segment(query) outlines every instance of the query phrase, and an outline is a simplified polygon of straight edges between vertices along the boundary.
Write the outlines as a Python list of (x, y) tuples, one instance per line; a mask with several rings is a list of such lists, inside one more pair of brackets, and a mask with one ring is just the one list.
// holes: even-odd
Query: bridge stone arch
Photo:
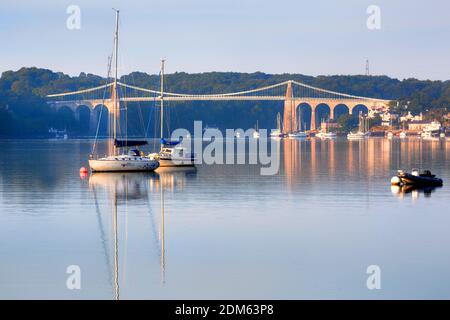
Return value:
[(348, 106), (346, 104), (342, 103), (338, 103), (333, 106), (332, 111), (333, 117), (330, 116), (330, 120), (331, 119), (337, 120), (341, 115), (347, 114), (350, 114), (350, 110)]
[[(88, 130), (89, 134), (95, 134), (97, 127), (99, 113), (99, 109), (106, 108), (107, 111), (105, 115), (105, 119), (108, 127), (109, 123), (109, 114), (114, 113), (114, 103), (109, 99), (95, 99), (91, 100), (85, 100), (63, 101), (55, 101), (49, 102), (49, 105), (54, 108), (58, 112), (62, 109), (69, 109), (72, 113), (74, 121), (78, 123), (81, 127)], [(103, 114), (102, 117), (103, 120)]]
[(311, 123), (312, 108), (310, 104), (305, 102), (301, 102), (303, 103), (299, 103), (296, 107), (296, 129), (301, 130), (308, 130), (305, 128), (309, 128)]
[(89, 104), (78, 104), (75, 110), (75, 117), (78, 124), (78, 126), (80, 130), (89, 132), (91, 129), (91, 121), (93, 110), (91, 105)]
[(57, 123), (56, 127), (59, 129), (70, 129), (71, 125), (76, 122), (75, 110), (72, 105), (64, 104), (60, 104), (56, 110), (56, 123)]
[(99, 126), (99, 132), (100, 134), (105, 133), (108, 131), (109, 125), (109, 117), (110, 113), (108, 107), (104, 104), (98, 104), (93, 108), (93, 112), (91, 113), (91, 117), (90, 126), (92, 134), (96, 134), (97, 126)]
[(366, 114), (366, 116), (369, 112), (369, 107), (367, 106), (363, 103), (357, 103), (353, 105), (352, 104), (351, 110), (351, 114), (356, 115), (358, 115), (360, 111), (364, 114)]
[(328, 118), (331, 118), (331, 109), (330, 105), (324, 102), (320, 103), (319, 102), (316, 106), (315, 115), (316, 116), (315, 123), (320, 125), (321, 121)]
[(92, 109), (93, 108), (89, 105), (85, 104), (78, 104), (75, 109), (75, 114), (77, 121), (80, 121), (80, 118), (83, 114), (84, 113), (90, 116)]

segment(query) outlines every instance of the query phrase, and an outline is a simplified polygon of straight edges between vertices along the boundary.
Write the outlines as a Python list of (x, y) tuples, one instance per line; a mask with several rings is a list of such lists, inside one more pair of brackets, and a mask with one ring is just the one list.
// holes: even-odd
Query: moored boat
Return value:
[(303, 138), (307, 138), (307, 134), (304, 132), (300, 131), (296, 131), (296, 132), (289, 133), (288, 136), (290, 138), (298, 138), (302, 139)]
[(187, 148), (182, 147), (178, 146), (182, 141), (169, 141), (165, 139), (161, 139), (161, 151), (157, 154), (151, 154), (149, 158), (153, 157), (159, 161), (160, 167), (170, 167), (191, 166), (195, 166), (195, 154), (188, 152)]
[[(159, 162), (155, 159), (146, 157), (137, 149), (130, 149), (130, 147), (136, 147), (147, 144), (146, 140), (131, 141), (127, 139), (119, 141), (117, 132), (118, 132), (120, 109), (119, 93), (117, 89), (117, 72), (118, 50), (118, 45), (119, 11), (116, 11), (116, 25), (114, 43), (114, 57), (115, 62), (114, 67), (115, 71), (114, 82), (112, 87), (114, 107), (113, 112), (112, 138), (111, 153), (105, 157), (97, 158), (97, 156), (93, 154), (96, 147), (96, 141), (94, 144), (93, 151), (88, 162), (90, 167), (93, 172), (110, 172), (133, 171), (152, 171), (159, 167)], [(109, 69), (108, 71), (108, 79), (109, 77)]]
[(364, 117), (360, 111), (359, 118), (358, 132), (351, 132), (347, 134), (347, 138), (350, 140), (360, 139), (364, 139), (370, 136), (371, 134), (369, 130), (369, 123), (367, 117)]
[(195, 154), (187, 151), (187, 148), (180, 146), (182, 139), (175, 141), (163, 138), (164, 134), (164, 71), (165, 61), (163, 58), (161, 61), (161, 68), (160, 72), (161, 76), (160, 81), (160, 105), (161, 109), (160, 118), (160, 134), (161, 138), (160, 142), (161, 144), (159, 153), (148, 154), (148, 158), (153, 159), (158, 159), (160, 167), (172, 167), (195, 166)]
[(431, 186), (443, 186), (443, 180), (435, 176), (437, 175), (432, 174), (430, 170), (424, 170), (421, 174), (418, 169), (414, 169), (409, 173), (403, 170), (399, 170), (396, 176), (391, 179), (391, 184), (396, 185), (408, 185)]
[(137, 150), (131, 150), (126, 154), (112, 155), (97, 159), (89, 159), (89, 166), (93, 172), (114, 172), (137, 171), (153, 171), (159, 167), (159, 162), (155, 159), (151, 159), (147, 157), (142, 156)]
[(282, 131), (281, 116), (279, 112), (277, 115), (277, 128), (271, 130), (270, 137), (275, 138), (282, 137), (283, 135)]
[(336, 133), (332, 132), (320, 132), (316, 134), (316, 137), (323, 139), (331, 139), (336, 138)]
[(368, 131), (366, 132), (359, 131), (355, 132), (349, 132), (351, 133), (347, 134), (347, 138), (351, 140), (354, 139), (364, 139), (370, 136), (370, 132)]

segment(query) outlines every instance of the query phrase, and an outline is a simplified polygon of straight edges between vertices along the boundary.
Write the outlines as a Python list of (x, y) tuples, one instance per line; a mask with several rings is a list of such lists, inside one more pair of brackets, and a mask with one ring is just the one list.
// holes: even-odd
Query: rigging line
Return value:
[[(150, 107), (148, 112), (147, 123), (146, 127), (145, 128), (145, 137), (147, 140), (149, 136), (149, 132), (148, 132), (150, 127), (151, 121), (152, 116), (154, 112), (154, 108), (152, 107)], [(154, 100), (154, 103), (156, 103), (156, 100)], [(151, 105), (151, 102), (150, 103)]]
[(122, 128), (122, 127), (119, 120), (118, 128), (119, 134), (119, 135), (121, 138), (125, 137), (125, 140), (128, 140), (127, 132), (128, 128), (128, 114), (127, 110), (128, 106), (128, 102), (127, 101), (123, 101), (123, 108), (120, 107), (120, 101), (121, 93), (125, 98), (127, 97), (123, 95), (126, 93), (122, 92), (125, 90), (122, 88), (118, 91), (119, 115), (119, 117), (122, 109), (124, 111), (125, 119), (125, 128)]
[[(154, 104), (154, 113), (155, 119), (154, 117), (155, 124), (153, 127), (153, 147), (152, 151), (157, 152), (158, 152), (158, 147), (159, 145), (157, 137), (159, 137), (158, 130), (160, 133), (161, 129), (161, 120), (160, 122), (161, 116), (161, 108), (158, 108), (158, 102), (156, 98), (158, 96), (155, 96), (153, 100)], [(158, 76), (155, 76), (155, 80), (156, 84), (157, 84), (161, 83), (160, 82), (161, 69)], [(158, 124), (158, 126), (155, 125)]]
[(112, 268), (110, 256), (109, 256), (107, 248), (107, 241), (106, 237), (102, 220), (102, 217), (99, 206), (95, 186), (93, 186), (93, 190), (95, 206), (97, 215), (97, 219), (100, 231), (100, 238), (102, 245), (104, 253), (107, 266), (108, 277), (108, 281), (112, 286), (112, 274), (111, 270)]
[[(153, 236), (153, 241), (157, 251), (159, 252), (160, 251), (159, 242), (157, 235), (157, 231), (155, 225), (155, 219), (152, 208), (150, 204), (150, 195), (149, 197), (150, 192), (147, 184), (145, 183), (144, 185), (147, 198), (147, 201), (145, 201), (148, 211), (150, 218), (150, 222), (151, 233)], [(153, 179), (153, 177), (150, 178)]]
[(123, 275), (121, 283), (122, 288), (124, 288), (126, 283), (127, 270), (127, 266), (128, 244), (128, 228), (129, 230), (128, 216), (129, 212), (128, 211), (128, 200), (129, 202), (128, 195), (129, 193), (128, 186), (129, 188), (128, 181), (129, 183), (128, 176), (123, 176), (125, 177), (124, 181), (125, 185), (125, 227), (124, 225), (125, 233), (125, 237), (123, 247), (122, 263), (123, 267), (123, 271), (122, 273)]
[[(141, 105), (139, 101), (137, 101), (138, 107), (138, 114), (141, 126), (141, 129), (144, 131), (145, 129), (144, 136), (147, 137), (147, 133), (146, 130), (142, 113)], [(133, 72), (132, 74), (131, 72), (131, 80), (135, 86), (136, 83)]]
[[(97, 124), (96, 133), (92, 150), (91, 154), (93, 154), (95, 151), (97, 143), (101, 120), (104, 107), (104, 102), (107, 90), (107, 87), (105, 87), (103, 94), (102, 101), (102, 105), (100, 109), (99, 119), (98, 120)], [(111, 71), (112, 55), (108, 58), (107, 75), (106, 81), (108, 82), (109, 80)], [(92, 111), (95, 112), (95, 109)]]

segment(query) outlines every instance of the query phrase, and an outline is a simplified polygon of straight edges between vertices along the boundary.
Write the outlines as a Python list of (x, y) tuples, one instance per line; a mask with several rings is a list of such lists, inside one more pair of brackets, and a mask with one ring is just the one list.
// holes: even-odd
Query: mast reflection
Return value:
[[(158, 173), (154, 172), (142, 173), (138, 172), (106, 173), (93, 173), (89, 178), (89, 187), (94, 196), (100, 232), (100, 236), (105, 254), (105, 258), (111, 284), (113, 288), (113, 299), (120, 300), (120, 284), (124, 282), (124, 278), (120, 276), (120, 272), (124, 273), (126, 258), (123, 260), (123, 266), (119, 264), (119, 254), (125, 255), (119, 251), (119, 230), (120, 224), (118, 220), (118, 208), (124, 208), (126, 221), (125, 226), (125, 233), (124, 244), (126, 249), (128, 237), (128, 205), (133, 202), (146, 202), (152, 221), (152, 228), (160, 258), (160, 273), (162, 286), (165, 284), (166, 262), (165, 227), (166, 214), (165, 201), (165, 192), (172, 192), (176, 189), (184, 187), (188, 178), (195, 176), (196, 172), (196, 168), (171, 168), (171, 170), (163, 170)], [(110, 260), (108, 247), (107, 234), (104, 229), (104, 225), (98, 200), (99, 192), (106, 192), (108, 198), (111, 205), (112, 237), (114, 257)], [(159, 192), (160, 196), (160, 216), (158, 238), (156, 235), (154, 227), (155, 223), (150, 204), (151, 195)], [(158, 199), (153, 196), (153, 200)]]

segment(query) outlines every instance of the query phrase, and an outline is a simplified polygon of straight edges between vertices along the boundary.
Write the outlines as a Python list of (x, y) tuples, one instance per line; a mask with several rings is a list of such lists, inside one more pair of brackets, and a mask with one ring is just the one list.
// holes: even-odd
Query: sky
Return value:
[[(21, 0), (0, 0), (0, 72), (34, 66), (76, 75), (82, 72), (106, 75), (108, 57), (112, 51), (115, 18), (112, 7), (120, 10), (120, 39), (119, 74), (135, 71), (158, 73), (161, 56), (166, 58), (166, 72), (197, 72), (220, 71), (282, 73), (300, 73), (310, 75), (364, 74), (368, 58), (371, 75), (386, 75), (400, 79), (413, 77), (421, 79), (450, 80), (450, 2), (446, 0), (338, 0), (271, 0), (130, 0), (124, 1), (52, 0), (29, 1)], [(70, 4), (80, 7), (80, 29), (69, 29), (66, 24), (71, 15), (66, 12)], [(379, 7), (379, 17), (366, 12), (371, 4)], [(372, 29), (367, 26), (368, 18), (371, 23)]]

